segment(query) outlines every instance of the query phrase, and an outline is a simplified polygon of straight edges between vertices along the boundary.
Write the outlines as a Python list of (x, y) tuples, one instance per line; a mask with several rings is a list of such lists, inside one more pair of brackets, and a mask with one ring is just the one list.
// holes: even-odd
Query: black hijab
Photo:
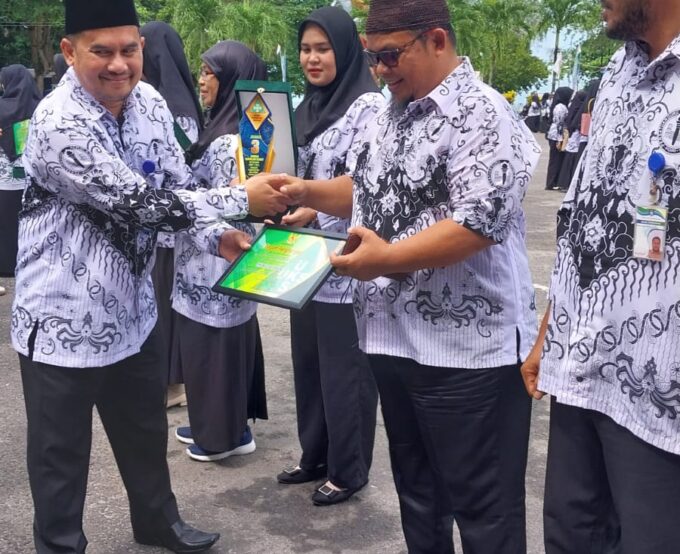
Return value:
[(170, 110), (174, 117), (183, 116), (192, 117), (197, 123), (200, 129), (202, 125), (202, 112), (195, 89), (190, 69), (184, 51), (182, 40), (176, 31), (165, 22), (155, 21), (146, 24), (140, 28), (140, 33), (145, 39), (143, 53), (144, 61), (143, 70), (146, 81), (154, 87), (166, 101)]
[(570, 133), (574, 133), (575, 131), (580, 129), (581, 123), (581, 116), (583, 105), (587, 96), (586, 90), (579, 90), (574, 95), (569, 105), (565, 123), (566, 127)]
[(317, 87), (307, 82), (304, 99), (295, 112), (297, 141), (300, 146), (306, 145), (327, 129), (341, 117), (358, 97), (367, 92), (378, 92), (379, 89), (372, 77), (362, 49), (356, 26), (352, 18), (343, 9), (335, 7), (324, 7), (314, 11), (301, 23), (298, 33), (298, 48), (300, 45), (303, 34), (308, 24), (317, 24), (325, 33), (334, 51), (337, 75), (333, 82), (324, 87)]
[(562, 104), (568, 107), (570, 99), (573, 93), (572, 89), (568, 87), (560, 87), (555, 91), (552, 104), (550, 110), (550, 117), (552, 121), (553, 116), (553, 112), (557, 105)]
[(237, 80), (267, 80), (267, 68), (265, 62), (256, 54), (242, 43), (234, 41), (220, 41), (201, 55), (202, 61), (212, 70), (219, 82), (219, 86), (215, 102), (208, 112), (204, 128), (197, 142), (188, 150), (188, 162), (200, 159), (212, 141), (222, 135), (238, 133), (239, 123), (238, 107), (234, 87)]
[(598, 92), (601, 80), (599, 79), (594, 79), (589, 82), (586, 91), (586, 97), (583, 104), (580, 114), (581, 115), (585, 113), (592, 113), (592, 109)]
[(61, 79), (68, 69), (68, 65), (63, 54), (59, 53), (54, 55), (53, 60), (53, 69), (55, 74), (54, 81), (55, 86)]
[(0, 146), (10, 160), (14, 161), (17, 157), (14, 142), (13, 124), (30, 118), (41, 99), (41, 95), (33, 78), (28, 70), (23, 65), (16, 64), (4, 67), (0, 73), (0, 82), (4, 89), (4, 93), (0, 100), (0, 127), (2, 131), (2, 137), (0, 137)]

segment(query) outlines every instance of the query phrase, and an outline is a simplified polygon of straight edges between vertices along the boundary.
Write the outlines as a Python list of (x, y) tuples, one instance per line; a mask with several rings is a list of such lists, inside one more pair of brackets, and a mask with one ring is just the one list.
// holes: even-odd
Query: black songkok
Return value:
[(401, 1), (389, 0), (371, 0), (366, 26), (366, 34), (388, 33), (416, 29), (451, 28), (451, 19), (446, 0), (405, 0)]
[(135, 8), (134, 0), (65, 0), (65, 33), (69, 35), (93, 29), (116, 27), (132, 25), (139, 26), (139, 22)]

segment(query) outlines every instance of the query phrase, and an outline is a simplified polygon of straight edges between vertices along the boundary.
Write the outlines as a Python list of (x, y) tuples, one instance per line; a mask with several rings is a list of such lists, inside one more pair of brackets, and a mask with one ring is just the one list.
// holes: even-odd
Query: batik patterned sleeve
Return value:
[[(245, 217), (248, 212), (247, 193), (243, 187), (234, 187), (195, 191), (185, 190), (172, 190), (155, 188), (140, 175), (130, 169), (120, 157), (112, 155), (101, 145), (95, 132), (86, 125), (73, 125), (62, 129), (53, 123), (34, 121), (27, 145), (25, 157), (27, 172), (37, 185), (72, 203), (84, 204), (106, 213), (114, 219), (132, 225), (156, 231), (180, 231), (195, 232), (223, 221)], [(186, 182), (186, 175), (190, 175), (187, 168), (182, 171), (169, 171), (166, 179)]]
[(449, 205), (453, 220), (471, 230), (498, 243), (502, 243), (513, 227), (518, 225), (522, 218), (522, 202), (541, 150), (524, 126), (514, 114), (501, 103), (480, 94), (480, 96), (461, 96), (452, 122), (460, 131), (454, 133), (448, 154), (447, 171), (450, 193)]

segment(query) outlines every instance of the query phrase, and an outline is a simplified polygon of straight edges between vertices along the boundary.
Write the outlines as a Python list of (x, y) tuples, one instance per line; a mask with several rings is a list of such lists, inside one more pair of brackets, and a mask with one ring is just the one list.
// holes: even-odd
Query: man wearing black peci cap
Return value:
[(525, 243), (522, 201), (540, 152), (531, 134), (500, 95), (477, 78), (468, 60), (458, 56), (445, 0), (372, 0), (367, 21), (366, 58), (389, 88), (393, 100), (374, 117), (347, 160), (350, 175), (329, 182), (290, 180), (282, 190), (291, 201), (342, 217), (352, 214), (353, 232), (361, 241), (353, 252), (331, 258), (337, 272), (357, 279), (354, 302), (360, 346), (367, 354), (378, 385), (406, 543), (411, 554), (453, 554), (453, 520), (460, 530), (464, 553), (524, 554), (526, 550), (524, 474), (526, 467), (531, 404), (524, 396), (519, 364), (528, 354), (536, 332), (535, 306)]
[(28, 424), (28, 472), (35, 509), (34, 532), (36, 551), (42, 553), (82, 553), (88, 545), (82, 527), (92, 433), (92, 409), (96, 406), (114, 453), (128, 495), (134, 538), (139, 543), (166, 547), (175, 552), (201, 552), (211, 547), (220, 535), (196, 530), (180, 519), (167, 465), (167, 425), (159, 337), (154, 331), (157, 315), (150, 275), (158, 231), (185, 231), (207, 250), (230, 259), (248, 244), (244, 235), (230, 227), (225, 220), (243, 217), (248, 213), (270, 214), (283, 209), (278, 193), (257, 177), (244, 186), (191, 192), (191, 176), (173, 132), (173, 119), (163, 98), (148, 85), (141, 82), (143, 46), (133, 0), (66, 0), (66, 36), (60, 44), (69, 66), (60, 86), (39, 105), (31, 122), (23, 163), (31, 181), (26, 189), (20, 221), (16, 295), (13, 307), (12, 342), (19, 353)]

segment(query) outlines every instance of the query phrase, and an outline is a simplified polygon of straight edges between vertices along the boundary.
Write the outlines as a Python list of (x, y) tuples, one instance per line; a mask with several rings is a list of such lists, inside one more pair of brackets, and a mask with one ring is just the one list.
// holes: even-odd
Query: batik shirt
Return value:
[[(179, 115), (175, 117), (175, 121), (186, 135), (189, 140), (193, 143), (198, 140), (199, 132), (198, 124), (195, 119), (189, 116)], [(175, 243), (174, 237), (174, 233), (158, 232), (157, 245), (166, 248), (173, 248)]]
[(562, 141), (562, 131), (564, 126), (564, 122), (568, 113), (568, 108), (563, 104), (558, 104), (553, 111), (552, 121), (547, 134), (546, 138), (551, 141)]
[[(184, 164), (182, 150), (174, 138), (172, 117), (164, 100), (149, 86), (141, 82), (130, 94), (118, 121), (80, 85), (71, 68), (60, 86), (41, 103), (33, 114), (23, 162), (31, 181), (24, 195), (24, 205), (20, 218), (16, 289), (11, 328), (13, 345), (21, 354), (29, 355), (29, 336), (35, 331), (34, 360), (64, 367), (94, 367), (112, 364), (138, 352), (156, 322), (156, 307), (150, 273), (154, 256), (157, 231), (187, 230), (204, 247), (216, 254), (221, 231), (231, 227), (223, 221), (228, 217), (244, 217), (249, 208), (244, 188), (217, 188), (206, 191), (172, 190), (192, 185), (190, 171)], [(145, 173), (144, 161), (153, 161), (156, 170)]]
[[(615, 54), (605, 73), (595, 105), (588, 146), (558, 216), (557, 255), (550, 288), (551, 307), (538, 388), (555, 396), (559, 402), (602, 412), (644, 440), (664, 450), (680, 455), (680, 93), (680, 36), (654, 61), (635, 43), (629, 43)], [(669, 210), (664, 261), (633, 258), (634, 215), (637, 205), (647, 205), (652, 177), (646, 163), (653, 150), (662, 153), (667, 163), (658, 182), (661, 189), (661, 205)]]
[(15, 178), (13, 175), (13, 171), (14, 167), (23, 167), (22, 156), (17, 157), (14, 162), (11, 162), (1, 147), (0, 149), (0, 191), (5, 190), (11, 191), (22, 190), (26, 187), (28, 180), (25, 178)]
[(423, 365), (458, 368), (488, 368), (514, 364), (528, 354), (536, 335), (535, 299), (525, 245), (525, 220), (522, 201), (541, 151), (531, 134), (503, 97), (477, 79), (469, 62), (463, 57), (459, 66), (425, 97), (410, 103), (402, 111), (393, 104), (384, 107), (370, 123), (361, 141), (353, 148), (350, 163), (354, 181), (353, 224), (367, 227), (392, 244), (412, 236), (441, 221), (451, 220), (497, 243), (457, 264), (416, 271), (403, 281), (382, 277), (356, 285), (354, 300), (361, 348), (368, 353), (410, 358)]
[[(327, 180), (345, 174), (347, 170), (346, 164), (348, 151), (355, 140), (358, 140), (369, 122), (385, 102), (384, 97), (378, 93), (366, 93), (355, 100), (344, 115), (325, 131), (316, 137), (308, 144), (298, 149), (298, 175), (307, 179)], [(351, 279), (332, 273), (328, 279), (314, 297), (315, 301), (331, 303), (352, 303)], [(346, 233), (351, 220), (332, 216), (319, 212), (317, 216), (318, 226), (325, 231), (341, 233)]]
[[(175, 273), (172, 297), (172, 305), (173, 309), (194, 321), (217, 328), (233, 327), (248, 322), (256, 312), (257, 303), (239, 298), (214, 292), (212, 288), (228, 268), (230, 264), (225, 260), (207, 253), (187, 233), (179, 233), (175, 242)], [(212, 142), (201, 158), (192, 165), (194, 180), (198, 181), (198, 186), (206, 189), (218, 184), (225, 186), (238, 176), (236, 157), (238, 142), (238, 135), (224, 135)], [(233, 226), (254, 236), (255, 230), (252, 225), (243, 223), (234, 223)]]

